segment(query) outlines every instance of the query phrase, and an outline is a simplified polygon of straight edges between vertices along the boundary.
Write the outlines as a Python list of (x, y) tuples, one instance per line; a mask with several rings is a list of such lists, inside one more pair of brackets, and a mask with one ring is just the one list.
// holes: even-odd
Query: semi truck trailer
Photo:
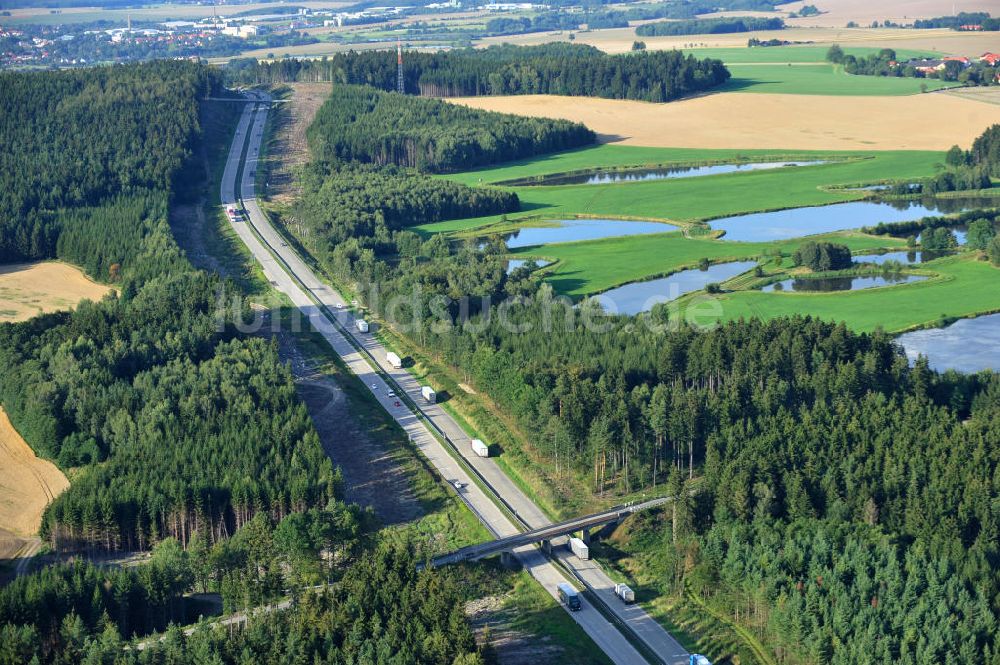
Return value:
[(614, 588), (615, 593), (624, 603), (629, 604), (634, 603), (635, 599), (634, 593), (628, 585), (621, 583), (617, 583)]
[(386, 355), (387, 362), (395, 369), (400, 369), (404, 366), (402, 360), (395, 352), (388, 352)]
[(436, 393), (431, 387), (427, 386), (421, 386), (421, 394), (424, 399), (429, 403), (436, 403)]
[(572, 586), (567, 583), (559, 583), (557, 587), (559, 599), (559, 601), (567, 607), (571, 611), (577, 611), (581, 609), (581, 604), (578, 592)]
[(589, 560), (589, 547), (580, 539), (572, 536), (569, 540), (569, 544), (570, 548), (575, 555), (582, 560)]

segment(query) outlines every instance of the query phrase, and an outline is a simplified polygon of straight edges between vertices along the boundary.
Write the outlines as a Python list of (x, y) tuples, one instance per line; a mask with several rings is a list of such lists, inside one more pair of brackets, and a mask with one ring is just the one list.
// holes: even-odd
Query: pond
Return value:
[(726, 217), (710, 221), (711, 228), (725, 231), (723, 239), (732, 241), (761, 242), (790, 239), (809, 235), (839, 231), (875, 225), (881, 222), (899, 222), (916, 220), (926, 216), (936, 216), (974, 208), (996, 205), (996, 199), (969, 197), (945, 199), (932, 199), (921, 201), (896, 201), (888, 202), (858, 201), (823, 206), (805, 207), (762, 213)]
[(504, 237), (510, 249), (555, 243), (647, 234), (674, 232), (676, 228), (666, 224), (655, 222), (613, 220), (607, 219), (573, 219), (548, 221), (545, 226), (523, 228)]
[(1000, 313), (971, 319), (960, 320), (944, 328), (920, 330), (901, 335), (897, 340), (903, 347), (912, 364), (921, 353), (927, 357), (932, 368), (938, 371), (944, 371), (951, 369), (963, 372), (974, 372), (984, 370), (1000, 371)]
[[(891, 261), (906, 264), (914, 264), (922, 262), (922, 251), (912, 250), (914, 251), (905, 251), (889, 252), (882, 254), (854, 255), (853, 260), (856, 263), (871, 263), (881, 265)], [(933, 257), (928, 256), (928, 261)]]
[(506, 273), (509, 275), (515, 270), (533, 261), (539, 269), (540, 268), (548, 265), (552, 262), (539, 259), (507, 259)]
[(672, 301), (685, 294), (702, 289), (708, 284), (723, 282), (757, 266), (756, 261), (741, 261), (711, 265), (706, 270), (694, 269), (681, 271), (664, 278), (628, 284), (602, 293), (598, 297), (605, 311), (623, 314), (632, 315), (651, 310), (655, 304)]
[(814, 161), (782, 161), (722, 164), (703, 166), (683, 166), (628, 169), (610, 169), (558, 174), (509, 180), (495, 184), (509, 186), (551, 186), (574, 185), (595, 185), (707, 176), (739, 172), (825, 164), (830, 162), (823, 160)]
[(925, 280), (929, 277), (922, 275), (876, 275), (872, 276), (852, 276), (825, 278), (790, 279), (767, 285), (761, 289), (766, 292), (784, 291), (807, 292), (829, 292), (859, 290), (878, 287), (917, 282)]

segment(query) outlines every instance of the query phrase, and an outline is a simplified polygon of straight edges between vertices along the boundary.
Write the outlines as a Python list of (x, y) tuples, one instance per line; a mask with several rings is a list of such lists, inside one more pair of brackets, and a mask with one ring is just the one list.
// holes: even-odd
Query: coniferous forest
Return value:
[[(6, 74), (0, 157), (9, 186), (3, 189), (4, 226), (0, 243), (9, 259), (60, 258), (83, 266), (94, 278), (113, 283), (120, 293), (102, 302), (0, 328), (0, 366), (4, 378), (0, 398), (16, 427), (37, 452), (64, 467), (84, 469), (68, 490), (49, 506), (42, 534), (62, 546), (143, 549), (167, 534), (186, 542), (196, 530), (221, 538), (262, 510), (278, 518), (291, 511), (324, 504), (336, 494), (337, 475), (322, 451), (288, 374), (264, 340), (234, 340), (232, 306), (223, 313), (219, 303), (239, 296), (217, 278), (193, 269), (178, 249), (167, 226), (167, 205), (198, 135), (198, 99), (220, 85), (215, 73), (191, 63), (161, 63), (58, 73)], [(24, 176), (40, 173), (41, 185)], [(18, 220), (30, 220), (30, 232)]]
[[(805, 318), (734, 322), (708, 332), (692, 330), (663, 308), (645, 315), (668, 332), (594, 310), (586, 303), (575, 309), (524, 269), (505, 274), (503, 240), (455, 245), (389, 227), (380, 232), (339, 220), (339, 212), (321, 209), (317, 186), (306, 187), (299, 218), (307, 230), (323, 228), (323, 238), (348, 238), (331, 245), (311, 244), (326, 269), (339, 279), (380, 293), (374, 309), (402, 294), (413, 311), (393, 312), (404, 323), (423, 316), (423, 324), (407, 336), (457, 371), (515, 419), (549, 479), (589, 484), (594, 494), (627, 493), (664, 484), (678, 500), (662, 522), (648, 524), (642, 552), (662, 591), (676, 594), (687, 588), (718, 597), (790, 662), (847, 664), (958, 662), (1000, 663), (996, 626), (1000, 604), (1000, 519), (994, 507), (1000, 498), (1000, 378), (996, 375), (936, 374), (923, 359), (911, 368), (900, 347), (885, 333), (855, 334), (842, 325)], [(504, 320), (492, 315), (490, 303), (525, 294), (534, 298), (506, 308)], [(319, 148), (326, 125), (318, 123), (309, 137)], [(990, 151), (987, 137), (975, 143), (980, 154)], [(459, 296), (469, 296), (474, 306), (459, 306)]]
[[(273, 344), (237, 334), (235, 323), (249, 308), (235, 285), (193, 268), (172, 237), (166, 214), (172, 201), (207, 175), (191, 157), (200, 140), (199, 99), (221, 92), (218, 72), (191, 63), (165, 62), (87, 70), (2, 75), (0, 164), (4, 165), (0, 243), (4, 260), (64, 259), (82, 266), (93, 278), (113, 284), (117, 292), (98, 303), (83, 302), (76, 309), (0, 326), (0, 403), (33, 449), (71, 474), (71, 486), (48, 506), (41, 533), (58, 552), (88, 555), (105, 550), (151, 550), (151, 559), (133, 567), (98, 567), (83, 560), (41, 568), (0, 589), (0, 664), (47, 663), (312, 662), (481, 663), (455, 583), (435, 572), (416, 573), (417, 553), (409, 544), (377, 545), (371, 514), (339, 501), (340, 475), (322, 449), (315, 429)], [(219, 634), (202, 628), (189, 637), (177, 628), (214, 609), (187, 595), (192, 591), (218, 593), (226, 613), (256, 607), (314, 585), (291, 605)], [(518, 204), (505, 193), (491, 197), (469, 190), (449, 210), (501, 210)], [(164, 638), (150, 637), (139, 650), (126, 641), (166, 630)]]
[[(466, 96), (532, 94), (550, 94), (666, 102), (709, 90), (726, 82), (731, 75), (721, 61), (713, 59), (697, 59), (677, 51), (643, 51), (620, 55), (609, 55), (591, 46), (555, 43), (529, 47), (507, 45), (432, 53), (408, 52), (404, 53), (404, 83), (406, 93), (436, 96)], [(342, 54), (320, 60), (283, 59), (264, 63), (236, 61), (227, 69), (231, 80), (247, 83), (274, 83), (294, 81), (324, 81), (372, 86), (387, 91), (397, 90), (396, 60), (384, 52), (362, 51)]]
[[(533, 118), (470, 109), (441, 101), (387, 93), (368, 86), (338, 85), (318, 113), (308, 132), (314, 155), (324, 161), (340, 160), (365, 162), (380, 166), (388, 164), (411, 167), (430, 172), (452, 171), (584, 146), (595, 142), (595, 134), (580, 124), (567, 121)], [(444, 213), (454, 217), (476, 215), (471, 209), (468, 214)]]

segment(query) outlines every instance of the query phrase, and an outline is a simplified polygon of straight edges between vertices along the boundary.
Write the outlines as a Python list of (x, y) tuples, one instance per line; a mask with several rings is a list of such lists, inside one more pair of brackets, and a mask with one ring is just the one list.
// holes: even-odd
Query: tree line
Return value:
[[(712, 89), (726, 82), (731, 75), (720, 60), (700, 59), (674, 51), (640, 51), (611, 56), (589, 46), (555, 43), (536, 47), (494, 46), (487, 49), (464, 49), (433, 53), (411, 52), (404, 53), (404, 85), (406, 93), (430, 96), (465, 96), (531, 94), (551, 94), (665, 102)], [(397, 89), (396, 57), (388, 52), (364, 51), (341, 54), (319, 60), (284, 59), (265, 63), (237, 61), (227, 69), (231, 80), (246, 83), (273, 83), (295, 81), (326, 81), (370, 86), (388, 91)]]
[(964, 26), (977, 25), (984, 31), (995, 31), (1000, 30), (1000, 19), (992, 18), (989, 12), (960, 12), (955, 15), (936, 17), (928, 19), (918, 19), (914, 21), (913, 28), (920, 29), (950, 28), (957, 30)]
[(335, 162), (315, 162), (304, 168), (300, 180), (306, 193), (295, 209), (298, 217), (309, 228), (312, 239), (328, 242), (331, 248), (356, 238), (366, 238), (388, 245), (391, 232), (410, 226), (449, 219), (513, 212), (519, 209), (519, 198), (512, 192), (495, 188), (472, 188), (395, 166), (375, 167), (370, 165)]
[(737, 33), (770, 30), (781, 30), (786, 26), (781, 18), (732, 17), (730, 18), (695, 19), (642, 24), (636, 28), (636, 36), (663, 36)]
[(379, 166), (390, 164), (434, 172), (454, 171), (592, 144), (595, 140), (594, 133), (579, 123), (526, 117), (476, 110), (440, 101), (389, 93), (368, 86), (337, 85), (308, 130), (308, 138), (314, 155), (321, 160), (361, 161)]

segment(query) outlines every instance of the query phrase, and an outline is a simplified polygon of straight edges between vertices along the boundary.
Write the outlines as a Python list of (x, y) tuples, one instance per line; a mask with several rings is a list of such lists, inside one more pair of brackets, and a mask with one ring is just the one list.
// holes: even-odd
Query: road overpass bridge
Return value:
[(223, 97), (205, 97), (200, 100), (203, 101), (210, 101), (230, 103), (241, 104), (263, 104), (270, 105), (286, 103), (290, 101), (285, 99), (267, 99), (247, 97), (242, 96), (233, 98)]
[(430, 566), (437, 567), (465, 561), (476, 561), (497, 554), (508, 555), (516, 548), (536, 543), (542, 543), (544, 548), (549, 549), (554, 539), (581, 531), (584, 542), (589, 542), (590, 531), (595, 528), (618, 522), (635, 513), (662, 505), (670, 501), (671, 497), (662, 497), (651, 500), (627, 504), (602, 512), (573, 519), (490, 541), (461, 548), (453, 552), (432, 559)]

